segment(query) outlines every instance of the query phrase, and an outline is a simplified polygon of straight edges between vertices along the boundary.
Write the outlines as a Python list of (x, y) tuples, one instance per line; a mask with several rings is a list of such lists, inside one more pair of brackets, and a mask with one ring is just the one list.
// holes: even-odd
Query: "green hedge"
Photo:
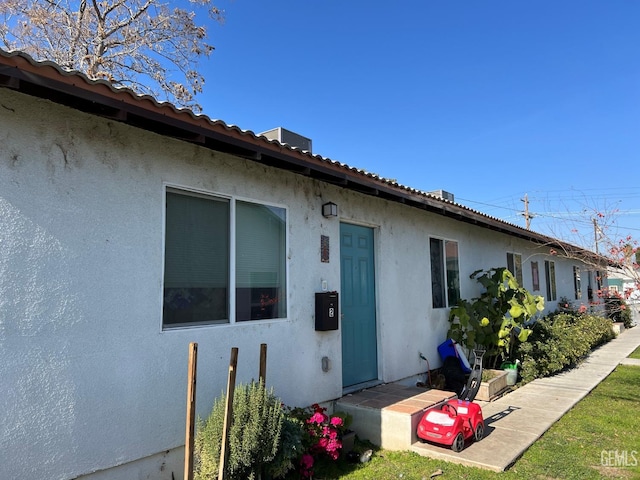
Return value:
[(519, 345), (519, 356), (522, 362), (521, 376), (524, 383), (535, 379), (552, 375), (576, 364), (596, 347), (611, 340), (614, 336), (611, 320), (594, 315), (584, 314), (559, 313), (550, 315), (536, 322), (528, 341)]

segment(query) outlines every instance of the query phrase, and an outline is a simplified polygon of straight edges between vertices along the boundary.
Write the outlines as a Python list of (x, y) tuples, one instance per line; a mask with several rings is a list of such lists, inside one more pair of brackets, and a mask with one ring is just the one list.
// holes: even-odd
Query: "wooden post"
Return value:
[(188, 375), (187, 397), (186, 420), (185, 454), (184, 467), (184, 480), (193, 480), (193, 455), (194, 441), (195, 419), (196, 410), (195, 406), (196, 402), (196, 381), (197, 359), (197, 343), (192, 342), (189, 346)]
[(238, 354), (238, 347), (232, 347), (229, 366), (225, 414), (223, 424), (222, 441), (219, 468), (218, 480), (224, 480), (225, 476), (224, 473), (228, 459), (229, 435), (233, 414), (233, 400), (235, 388), (237, 362)]
[(267, 344), (262, 343), (260, 347), (260, 356), (259, 375), (259, 379), (265, 387), (266, 385), (266, 370), (267, 348)]

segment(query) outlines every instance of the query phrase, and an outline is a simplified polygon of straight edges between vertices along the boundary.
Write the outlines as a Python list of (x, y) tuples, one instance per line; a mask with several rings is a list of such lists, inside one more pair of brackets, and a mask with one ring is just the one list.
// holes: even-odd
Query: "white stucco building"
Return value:
[[(267, 382), (286, 404), (298, 407), (339, 398), (343, 393), (380, 382), (411, 381), (425, 370), (417, 352), (425, 353), (433, 368), (440, 363), (436, 348), (447, 337), (449, 304), (477, 294), (478, 285), (468, 277), (475, 270), (508, 265), (518, 271), (526, 288), (547, 298), (547, 310), (553, 310), (562, 295), (587, 304), (586, 287), (595, 277), (582, 262), (548, 254), (559, 242), (460, 205), (234, 127), (145, 99), (24, 56), (0, 51), (0, 379), (0, 479), (182, 479), (188, 343), (199, 343), (197, 413), (206, 417), (216, 396), (224, 390), (231, 346), (239, 348), (238, 382), (258, 378), (259, 344), (268, 344)], [(338, 292), (340, 316), (337, 329), (316, 330), (315, 293)], [(337, 217), (323, 217), (322, 206), (330, 201), (337, 206)]]

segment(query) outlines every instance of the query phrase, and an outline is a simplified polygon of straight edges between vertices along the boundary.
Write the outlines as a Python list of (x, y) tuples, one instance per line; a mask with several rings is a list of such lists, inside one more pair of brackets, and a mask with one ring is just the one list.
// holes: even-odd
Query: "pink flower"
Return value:
[(340, 448), (330, 448), (332, 449), (327, 449), (327, 453), (334, 461), (338, 459), (340, 454)]
[(307, 422), (310, 423), (321, 424), (325, 422), (327, 418), (324, 414), (320, 412), (316, 412)]
[(340, 440), (336, 438), (330, 440), (329, 441), (326, 448), (328, 452), (339, 452), (342, 447), (342, 444)]
[(342, 426), (343, 424), (344, 423), (342, 418), (335, 416), (337, 417), (332, 417), (330, 421), (331, 425), (338, 427)]
[(305, 437), (305, 452), (299, 461), (299, 470), (301, 478), (310, 478), (313, 474), (311, 468), (315, 459), (325, 455), (335, 461), (339, 458), (342, 447), (342, 443), (339, 437), (341, 429), (344, 427), (344, 419), (339, 416), (331, 416), (326, 414), (327, 409), (314, 403), (306, 419), (306, 426), (307, 434)]
[(314, 459), (312, 455), (307, 454), (303, 454), (301, 459), (300, 462), (302, 468), (306, 470), (308, 470), (312, 468), (314, 464)]
[(311, 478), (314, 473), (312, 469), (314, 463), (314, 459), (312, 455), (304, 453), (300, 460), (300, 471), (302, 478)]

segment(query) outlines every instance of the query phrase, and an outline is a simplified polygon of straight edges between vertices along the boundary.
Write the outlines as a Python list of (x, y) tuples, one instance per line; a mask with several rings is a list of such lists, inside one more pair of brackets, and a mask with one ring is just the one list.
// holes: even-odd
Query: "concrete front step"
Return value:
[(452, 398), (456, 398), (456, 393), (434, 389), (427, 390), (419, 387), (409, 387), (398, 384), (385, 384), (344, 396), (335, 403), (335, 410), (345, 412), (351, 415), (353, 419), (351, 427), (357, 434), (360, 439), (364, 439), (389, 450), (407, 450), (418, 440), (416, 434), (417, 426), (425, 411), (429, 408), (440, 404)]

